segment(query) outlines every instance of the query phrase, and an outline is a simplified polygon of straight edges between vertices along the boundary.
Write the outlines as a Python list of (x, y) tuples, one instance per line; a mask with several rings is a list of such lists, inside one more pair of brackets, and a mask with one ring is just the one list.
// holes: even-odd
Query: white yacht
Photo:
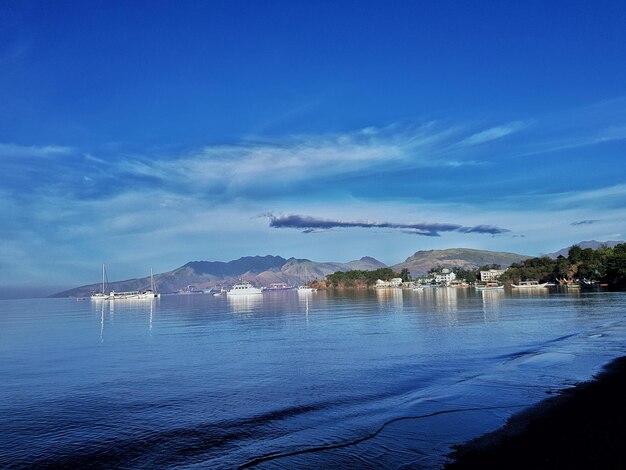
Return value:
[(254, 287), (248, 282), (241, 280), (231, 288), (227, 293), (228, 296), (243, 295), (253, 295), (262, 294), (263, 289)]

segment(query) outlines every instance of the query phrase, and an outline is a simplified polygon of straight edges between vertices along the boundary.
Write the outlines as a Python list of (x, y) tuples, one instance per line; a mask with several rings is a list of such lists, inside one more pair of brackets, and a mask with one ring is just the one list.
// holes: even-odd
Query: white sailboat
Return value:
[(106, 268), (104, 263), (102, 266), (102, 274), (101, 291), (92, 293), (90, 297), (92, 301), (93, 300), (107, 300), (109, 297), (109, 295), (105, 293), (106, 285), (107, 283)]
[(298, 294), (299, 293), (317, 292), (317, 288), (309, 287), (308, 284), (308, 269), (305, 265), (305, 284), (297, 287)]
[(156, 298), (160, 297), (160, 295), (156, 290), (155, 281), (154, 283), (153, 271), (151, 267), (150, 282), (150, 289), (146, 290), (141, 293), (139, 298), (144, 299)]
[(144, 291), (110, 291), (107, 295), (106, 290), (106, 269), (103, 263), (103, 277), (102, 281), (101, 292), (95, 293), (91, 295), (91, 300), (140, 300), (157, 298), (161, 295), (156, 291), (152, 269), (150, 277), (151, 279), (150, 288)]

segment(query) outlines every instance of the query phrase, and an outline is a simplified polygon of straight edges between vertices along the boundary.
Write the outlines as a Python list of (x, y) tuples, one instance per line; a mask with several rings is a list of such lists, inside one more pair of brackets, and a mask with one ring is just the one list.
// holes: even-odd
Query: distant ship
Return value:
[(288, 285), (285, 283), (272, 283), (271, 285), (264, 290), (271, 291), (292, 290), (296, 287)]
[(184, 288), (180, 289), (176, 292), (176, 294), (183, 295), (198, 294), (202, 294), (206, 293), (204, 289), (200, 289), (198, 288), (194, 285), (188, 285)]

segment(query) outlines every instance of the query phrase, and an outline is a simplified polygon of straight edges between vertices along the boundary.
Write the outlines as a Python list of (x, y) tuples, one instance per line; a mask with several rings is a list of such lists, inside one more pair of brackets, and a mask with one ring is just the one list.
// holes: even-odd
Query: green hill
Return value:
[(431, 268), (439, 266), (451, 268), (456, 267), (471, 268), (475, 268), (486, 265), (495, 264), (500, 265), (503, 269), (514, 263), (530, 258), (529, 256), (512, 253), (470, 249), (462, 248), (454, 248), (452, 249), (418, 251), (401, 263), (391, 266), (394, 271), (399, 272), (404, 268), (408, 268), (412, 276), (426, 274)]

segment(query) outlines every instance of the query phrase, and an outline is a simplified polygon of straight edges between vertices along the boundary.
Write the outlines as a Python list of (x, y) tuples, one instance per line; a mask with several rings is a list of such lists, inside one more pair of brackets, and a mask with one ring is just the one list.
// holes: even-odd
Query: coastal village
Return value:
[(431, 273), (429, 276), (421, 277), (413, 281), (406, 281), (401, 277), (396, 277), (389, 280), (378, 279), (375, 284), (374, 288), (395, 288), (402, 287), (413, 288), (422, 286), (449, 287), (469, 287), (472, 285), (479, 285), (489, 283), (498, 282), (501, 276), (504, 274), (505, 270), (501, 269), (496, 269), (480, 270), (480, 283), (471, 283), (467, 282), (463, 279), (457, 278), (456, 274), (453, 270), (446, 268), (442, 268)]

